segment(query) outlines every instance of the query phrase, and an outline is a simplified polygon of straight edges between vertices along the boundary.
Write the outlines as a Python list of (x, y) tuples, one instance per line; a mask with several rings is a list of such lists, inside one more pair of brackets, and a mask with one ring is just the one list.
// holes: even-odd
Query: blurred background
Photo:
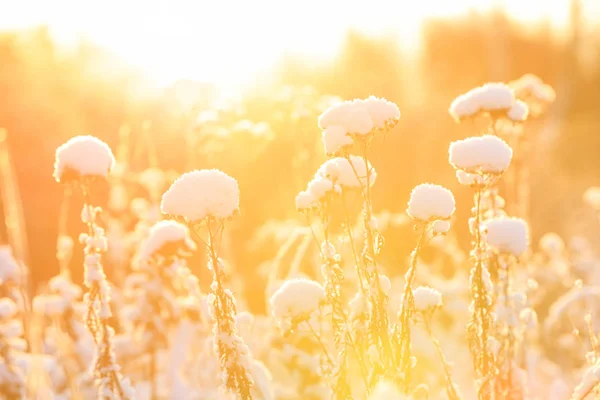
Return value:
[[(80, 211), (81, 199), (76, 192), (69, 197), (72, 207), (65, 207), (63, 188), (51, 177), (55, 147), (77, 134), (92, 134), (109, 143), (121, 164), (136, 173), (158, 165), (174, 175), (196, 168), (218, 168), (238, 179), (241, 193), (241, 214), (230, 226), (228, 259), (242, 275), (252, 278), (260, 265), (274, 257), (281, 243), (302, 221), (294, 207), (294, 196), (303, 189), (325, 157), (316, 118), (336, 98), (347, 99), (376, 95), (394, 101), (403, 113), (399, 124), (388, 137), (375, 145), (374, 167), (380, 172), (374, 190), (375, 208), (403, 214), (412, 187), (427, 180), (452, 188), (458, 202), (458, 239), (465, 248), (468, 244), (467, 217), (471, 202), (469, 190), (459, 186), (446, 158), (449, 142), (478, 132), (474, 125), (456, 125), (446, 110), (457, 95), (488, 81), (509, 81), (532, 72), (554, 87), (558, 98), (547, 115), (528, 124), (526, 129), (536, 132), (530, 175), (532, 203), (531, 214), (533, 241), (550, 230), (567, 237), (580, 234), (599, 239), (600, 229), (594, 215), (581, 201), (586, 187), (600, 184), (600, 1), (594, 0), (454, 0), (421, 0), (401, 8), (401, 2), (269, 2), (115, 1), (95, 3), (60, 0), (49, 2), (23, 0), (4, 7), (0, 20), (0, 127), (6, 130), (0, 137), (3, 212), (10, 215), (1, 231), (1, 242), (15, 241), (16, 252), (30, 267), (33, 287), (59, 272), (55, 256), (58, 228), (75, 237), (81, 232)], [(387, 268), (403, 263), (414, 242), (410, 224), (386, 235)], [(109, 185), (98, 184), (94, 197), (99, 205), (108, 205)], [(82, 278), (77, 258), (72, 266), (76, 278)], [(265, 227), (278, 234), (265, 238)]]

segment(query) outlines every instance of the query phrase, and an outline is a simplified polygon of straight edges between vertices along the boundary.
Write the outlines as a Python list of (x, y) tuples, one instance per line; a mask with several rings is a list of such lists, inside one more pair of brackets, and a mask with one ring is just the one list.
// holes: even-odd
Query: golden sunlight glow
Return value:
[(38, 24), (48, 24), (59, 39), (69, 42), (80, 37), (85, 37), (109, 49), (129, 63), (142, 69), (157, 82), (164, 83), (181, 78), (190, 78), (207, 80), (226, 85), (243, 82), (272, 65), (282, 55), (288, 53), (324, 58), (332, 55), (348, 29), (353, 28), (371, 34), (396, 33), (409, 49), (418, 47), (419, 28), (426, 17), (455, 16), (472, 10), (485, 11), (497, 6), (502, 7), (513, 17), (525, 22), (547, 18), (557, 25), (562, 25), (568, 18), (569, 1), (565, 0), (546, 0), (541, 11), (539, 0), (423, 0), (412, 2), (375, 0), (368, 2), (331, 2), (310, 0), (300, 3), (291, 3), (271, 0), (237, 1), (228, 0), (208, 1), (142, 1), (138, 0), (91, 2), (68, 0), (45, 2), (33, 0), (23, 0), (12, 3), (9, 10), (0, 16), (0, 29), (22, 28)]

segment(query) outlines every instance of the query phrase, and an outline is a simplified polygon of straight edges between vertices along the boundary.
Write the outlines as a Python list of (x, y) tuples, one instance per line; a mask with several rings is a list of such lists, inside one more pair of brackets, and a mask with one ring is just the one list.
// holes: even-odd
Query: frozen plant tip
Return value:
[(184, 252), (188, 252), (195, 249), (196, 245), (191, 238), (188, 227), (175, 221), (164, 220), (157, 223), (150, 229), (148, 237), (141, 245), (140, 256), (141, 260), (147, 260), (153, 256), (160, 256), (167, 258), (174, 256), (179, 253)]
[(162, 212), (169, 215), (181, 217), (191, 223), (200, 222), (208, 217), (218, 220), (222, 220), (232, 217), (239, 207), (239, 192), (237, 180), (218, 170), (212, 169), (210, 170), (197, 170), (186, 173), (179, 177), (163, 195), (161, 205)]
[(90, 178), (97, 177), (106, 178), (115, 163), (115, 159), (109, 146), (98, 138), (91, 136), (78, 136), (69, 140), (65, 143), (57, 148), (55, 156), (54, 173), (53, 175), (57, 182), (61, 183), (82, 178)]
[(495, 250), (500, 253), (506, 253), (511, 254), (517, 257), (524, 253), (527, 250), (529, 242), (529, 231), (527, 223), (523, 220), (518, 218), (505, 218), (496, 218), (485, 223), (487, 232), (486, 237), (487, 243)]
[(442, 186), (426, 183), (417, 186), (412, 190), (407, 211), (412, 218), (425, 222), (429, 221), (449, 219), (455, 210), (455, 201), (452, 192)]
[(453, 101), (450, 107), (449, 112), (454, 119), (458, 121), (474, 116), (480, 113), (488, 113), (495, 116), (504, 114), (512, 108), (516, 100), (514, 92), (510, 87), (502, 83), (488, 83), (480, 87), (475, 88), (466, 93), (459, 96)]
[[(338, 185), (343, 189), (360, 189), (365, 186), (368, 182), (373, 185), (377, 176), (375, 169), (361, 157), (351, 155), (347, 158), (337, 157), (329, 160), (322, 164), (317, 173), (317, 176), (325, 177), (331, 180), (333, 184)], [(367, 174), (369, 175), (367, 179)]]
[(301, 278), (286, 280), (281, 287), (272, 295), (270, 302), (272, 309), (273, 315), (278, 318), (288, 318), (299, 319), (308, 318), (312, 312), (318, 309), (320, 304), (325, 298), (325, 289), (318, 283), (308, 279)]
[(512, 156), (512, 149), (501, 139), (496, 136), (489, 135), (478, 137), (473, 137), (458, 141), (452, 142), (449, 148), (449, 161), (455, 168), (471, 174), (499, 174), (506, 170), (510, 164)]
[(413, 290), (414, 302), (415, 307), (417, 311), (424, 312), (432, 311), (436, 309), (442, 305), (442, 297), (439, 291), (429, 287), (424, 286), (420, 286)]

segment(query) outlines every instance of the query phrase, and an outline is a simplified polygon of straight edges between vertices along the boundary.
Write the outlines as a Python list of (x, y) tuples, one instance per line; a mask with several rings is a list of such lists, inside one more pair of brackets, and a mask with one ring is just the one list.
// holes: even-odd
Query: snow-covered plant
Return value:
[(111, 316), (110, 301), (110, 288), (102, 266), (102, 254), (107, 251), (107, 239), (103, 229), (97, 224), (97, 216), (102, 210), (92, 205), (91, 198), (91, 187), (94, 180), (106, 178), (114, 164), (115, 160), (111, 150), (106, 143), (92, 136), (79, 136), (69, 140), (57, 148), (55, 157), (54, 176), (58, 183), (71, 184), (81, 188), (84, 196), (84, 204), (81, 214), (81, 220), (87, 227), (87, 232), (81, 234), (80, 240), (84, 247), (84, 282), (88, 289), (85, 298), (88, 307), (85, 321), (97, 345), (97, 351), (94, 372), (100, 396), (104, 397), (125, 399), (132, 398), (133, 391), (128, 382), (119, 372), (120, 368), (116, 362), (113, 345), (114, 329), (108, 324)]
[[(213, 332), (215, 351), (220, 361), (223, 383), (228, 390), (240, 396), (243, 400), (252, 399), (252, 390), (253, 381), (250, 373), (251, 361), (248, 348), (236, 331), (235, 321), (236, 313), (236, 303), (232, 292), (224, 287), (224, 269), (218, 253), (221, 238), (227, 221), (239, 210), (239, 188), (235, 179), (218, 170), (196, 170), (184, 174), (174, 182), (163, 195), (161, 205), (162, 212), (185, 221), (189, 227), (192, 234), (196, 235), (205, 244), (209, 257), (208, 268), (213, 272), (212, 292), (209, 296), (210, 313), (215, 323)], [(201, 228), (206, 228), (208, 239), (206, 242), (201, 236)]]
[(549, 85), (545, 83), (537, 76), (533, 74), (526, 74), (519, 78), (507, 84), (514, 90), (516, 97), (526, 103), (532, 116), (537, 117), (547, 110), (547, 109), (554, 101), (556, 97), (556, 94), (553, 88)]
[[(130, 303), (123, 311), (124, 324), (130, 326), (131, 341), (136, 342), (138, 351), (141, 355), (148, 356), (150, 391), (152, 397), (160, 396), (157, 382), (160, 375), (160, 365), (158, 361), (158, 351), (169, 348), (169, 336), (171, 329), (186, 315), (190, 305), (200, 306), (198, 282), (192, 282), (193, 288), (181, 287), (191, 274), (185, 264), (185, 259), (196, 246), (190, 236), (188, 228), (183, 224), (173, 221), (160, 221), (151, 228), (148, 236), (141, 244), (136, 259), (135, 272), (129, 275), (125, 283), (125, 295)], [(198, 320), (200, 316), (196, 315), (194, 319)]]
[(13, 398), (18, 399), (26, 397), (26, 380), (24, 371), (17, 361), (15, 353), (19, 350), (24, 350), (23, 341), (21, 337), (23, 333), (23, 328), (21, 320), (14, 318), (19, 311), (17, 304), (10, 297), (0, 297), (0, 393), (8, 399)]
[(408, 204), (407, 212), (414, 220), (414, 227), (419, 235), (417, 244), (411, 255), (411, 264), (405, 276), (404, 293), (399, 317), (400, 325), (400, 330), (396, 339), (399, 343), (399, 349), (398, 354), (401, 372), (405, 378), (404, 386), (406, 391), (410, 385), (412, 364), (411, 347), (411, 332), (410, 325), (413, 314), (420, 310), (413, 288), (413, 284), (415, 280), (419, 253), (426, 243), (429, 234), (440, 235), (447, 231), (449, 227), (439, 225), (448, 222), (455, 210), (455, 201), (452, 192), (442, 186), (431, 184), (420, 184), (413, 189)]

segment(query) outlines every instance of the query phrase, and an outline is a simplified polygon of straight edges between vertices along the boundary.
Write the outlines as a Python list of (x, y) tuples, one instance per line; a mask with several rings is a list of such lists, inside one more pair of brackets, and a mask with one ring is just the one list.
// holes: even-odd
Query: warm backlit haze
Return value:
[[(409, 49), (418, 49), (422, 24), (427, 18), (460, 16), (470, 12), (485, 12), (495, 9), (504, 9), (511, 18), (526, 24), (536, 24), (546, 18), (558, 32), (564, 30), (569, 18), (569, 2), (564, 0), (547, 0), (540, 6), (539, 0), (425, 0), (406, 3), (402, 1), (375, 0), (368, 3), (312, 0), (296, 3), (266, 0), (250, 1), (143, 1), (137, 0), (123, 1), (109, 0), (99, 3), (84, 1), (59, 0), (50, 2), (29, 0), (22, 0), (5, 7), (0, 18), (0, 29), (23, 28), (43, 24), (48, 25), (53, 35), (64, 45), (72, 44), (80, 38), (85, 38), (104, 47), (145, 72), (155, 81), (163, 84), (182, 78), (206, 80), (225, 85), (249, 82), (255, 75), (264, 72), (286, 53), (327, 60), (335, 55), (348, 29), (355, 29), (369, 35), (393, 34)], [(600, 15), (600, 6), (593, 0), (588, 2), (586, 15)]]
[(406, 400), (507, 400), (589, 400), (600, 391), (600, 0), (398, 0), (326, 1), (138, 0), (120, 1), (14, 0), (0, 6), (0, 398), (93, 399), (102, 390), (124, 400), (130, 381), (139, 400)]

